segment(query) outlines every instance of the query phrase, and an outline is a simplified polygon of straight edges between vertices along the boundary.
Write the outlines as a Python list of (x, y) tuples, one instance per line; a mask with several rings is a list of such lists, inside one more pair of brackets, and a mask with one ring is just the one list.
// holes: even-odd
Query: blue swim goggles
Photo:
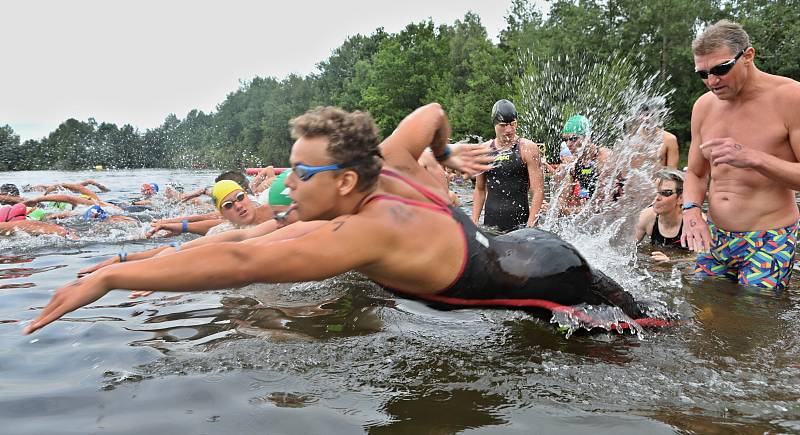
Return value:
[(354, 167), (366, 162), (371, 161), (372, 157), (371, 157), (344, 163), (320, 166), (315, 166), (299, 164), (292, 166), (292, 172), (302, 181), (307, 181), (317, 173), (322, 172), (342, 169)]

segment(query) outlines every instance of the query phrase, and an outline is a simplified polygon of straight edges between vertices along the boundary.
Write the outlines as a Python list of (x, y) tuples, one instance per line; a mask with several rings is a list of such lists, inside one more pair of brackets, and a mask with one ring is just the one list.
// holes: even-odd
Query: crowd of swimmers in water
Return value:
[[(574, 215), (594, 204), (624, 200), (628, 173), (610, 170), (617, 151), (592, 140), (592, 121), (580, 113), (569, 117), (562, 127), (558, 164), (546, 164), (539, 144), (517, 135), (517, 110), (509, 100), (499, 100), (490, 111), (496, 138), (481, 144), (451, 143), (447, 115), (437, 103), (428, 104), (409, 114), (389, 137), (379, 142), (376, 125), (368, 114), (328, 107), (314, 109), (290, 121), (295, 142), (289, 155), (290, 168), (278, 174), (269, 167), (250, 181), (236, 171), (220, 175), (211, 188), (185, 194), (174, 189), (163, 194), (171, 201), (198, 201), (199, 195), (209, 194), (214, 209), (205, 214), (155, 221), (146, 236), (192, 232), (204, 235), (187, 243), (114, 256), (81, 271), (81, 278), (57, 290), (50, 303), (25, 331), (32, 332), (114, 289), (130, 289), (141, 295), (154, 291), (192, 291), (236, 287), (255, 282), (273, 283), (319, 280), (354, 269), (390, 292), (448, 307), (481, 306), (519, 308), (541, 313), (583, 303), (616, 307), (631, 321), (648, 318), (647, 308), (599, 270), (593, 268), (574, 246), (537, 227), (546, 209), (555, 218)], [(696, 101), (691, 117), (692, 135), (686, 171), (679, 171), (677, 138), (650, 120), (665, 109), (665, 99), (653, 98), (635, 108), (636, 120), (628, 125), (629, 145), (647, 141), (658, 145), (631, 160), (630, 169), (652, 167), (653, 201), (630, 230), (639, 242), (646, 238), (664, 250), (695, 252), (697, 276), (724, 278), (748, 286), (778, 290), (786, 288), (793, 266), (798, 217), (795, 193), (800, 185), (800, 82), (758, 71), (749, 37), (740, 25), (723, 20), (705, 30), (693, 43), (695, 72), (710, 90)], [(82, 183), (35, 187), (44, 191), (67, 190), (79, 195), (47, 194), (25, 200), (13, 187), (5, 186), (0, 199), (10, 203), (0, 230), (71, 234), (46, 218), (76, 215), (87, 221), (124, 221), (126, 207), (149, 207), (160, 186), (146, 182), (140, 199), (127, 204), (105, 202), (86, 186), (105, 187), (88, 179)], [(463, 175), (474, 181), (471, 217), (462, 211), (449, 186)], [(546, 172), (563, 188), (552, 192), (548, 205), (544, 193)], [(661, 249), (652, 253), (653, 261), (671, 261)], [(66, 202), (71, 210), (58, 210)]]

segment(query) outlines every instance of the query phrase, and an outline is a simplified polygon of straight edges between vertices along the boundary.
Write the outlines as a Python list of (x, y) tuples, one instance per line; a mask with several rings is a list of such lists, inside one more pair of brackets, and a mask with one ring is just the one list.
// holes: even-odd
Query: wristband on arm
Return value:
[(442, 153), (438, 155), (434, 153), (434, 156), (437, 161), (438, 162), (442, 162), (446, 160), (450, 157), (452, 151), (449, 145), (445, 145), (444, 149)]
[(697, 208), (701, 207), (697, 204), (693, 202), (689, 201), (685, 202), (681, 208), (683, 213), (684, 212), (693, 208)]
[(181, 221), (182, 226), (181, 227), (181, 234), (188, 232), (188, 221), (189, 220), (185, 219)]

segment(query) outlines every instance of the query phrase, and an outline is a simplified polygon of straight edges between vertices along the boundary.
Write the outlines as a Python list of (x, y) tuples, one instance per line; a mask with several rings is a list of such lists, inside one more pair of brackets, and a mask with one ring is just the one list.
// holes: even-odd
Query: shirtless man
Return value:
[[(504, 232), (514, 230), (524, 226), (531, 227), (535, 225), (544, 200), (543, 177), (540, 154), (538, 145), (531, 141), (517, 136), (517, 112), (514, 105), (509, 100), (499, 100), (494, 105), (491, 112), (496, 138), (486, 143), (496, 154), (493, 168), (477, 176), (473, 197), (472, 221), (477, 224), (483, 209), (484, 213), (484, 225), (494, 227)], [(533, 194), (529, 205), (529, 192)]]
[(662, 128), (663, 118), (667, 114), (665, 105), (666, 101), (663, 97), (653, 97), (642, 103), (637, 110), (637, 121), (638, 127), (636, 133), (639, 137), (649, 142), (662, 142), (658, 150), (657, 160), (660, 166), (677, 169), (679, 161), (679, 146), (676, 136)]
[[(745, 285), (782, 290), (787, 284), (792, 270), (799, 214), (794, 191), (800, 188), (800, 83), (788, 78), (762, 72), (755, 65), (755, 50), (750, 44), (749, 37), (740, 25), (724, 20), (711, 26), (693, 42), (695, 70), (710, 91), (698, 99), (693, 108), (691, 124), (692, 138), (685, 184), (683, 212), (684, 230), (681, 243), (698, 253), (696, 272), (699, 276), (722, 276)], [(700, 206), (703, 202), (709, 177), (708, 201), (709, 205), (708, 224), (702, 219)]]
[(505, 306), (508, 300), (518, 300), (514, 307), (544, 299), (563, 306), (583, 303), (616, 305), (634, 319), (643, 313), (630, 295), (605, 275), (591, 268), (575, 248), (550, 233), (529, 228), (495, 238), (480, 231), (460, 209), (448, 205), (441, 184), (416, 162), (427, 146), (447, 166), (473, 174), (489, 169), (486, 146), (463, 144), (448, 146), (450, 128), (442, 107), (434, 103), (420, 108), (404, 119), (390, 136), (379, 144), (377, 127), (367, 113), (348, 113), (336, 108), (317, 108), (293, 120), (293, 136), (297, 138), (289, 156), (293, 171), (286, 181), (299, 221), (267, 235), (238, 242), (216, 243), (148, 259), (105, 267), (57, 290), (52, 300), (24, 332), (34, 332), (71, 311), (95, 301), (112, 289), (133, 289), (149, 291), (192, 291), (236, 287), (255, 282), (293, 282), (325, 279), (355, 269), (390, 291), (448, 305)]

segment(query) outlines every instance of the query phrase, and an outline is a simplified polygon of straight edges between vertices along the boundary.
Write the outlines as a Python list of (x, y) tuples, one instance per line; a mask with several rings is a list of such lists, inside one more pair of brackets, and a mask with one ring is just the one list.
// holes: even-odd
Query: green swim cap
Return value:
[(286, 191), (285, 180), (290, 173), (292, 169), (286, 169), (278, 175), (269, 188), (268, 195), (268, 201), (269, 205), (277, 205), (282, 206), (287, 205), (291, 205), (292, 201), (283, 191)]
[(43, 221), (46, 215), (45, 211), (39, 208), (35, 208), (28, 213), (27, 216), (28, 219), (38, 221)]
[(589, 119), (582, 115), (572, 115), (566, 122), (562, 130), (562, 134), (574, 134), (583, 136), (588, 135), (591, 131), (592, 125)]

